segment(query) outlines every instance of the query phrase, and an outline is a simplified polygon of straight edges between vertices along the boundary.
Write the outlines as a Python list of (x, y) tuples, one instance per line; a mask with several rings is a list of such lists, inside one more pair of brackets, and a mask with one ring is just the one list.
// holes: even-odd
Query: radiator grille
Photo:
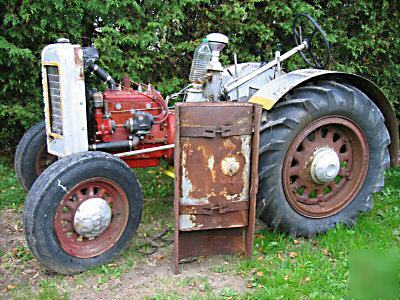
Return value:
[(47, 79), (49, 102), (50, 126), (51, 133), (61, 135), (62, 137), (63, 132), (62, 121), (61, 100), (60, 87), (58, 67), (56, 66), (46, 66)]

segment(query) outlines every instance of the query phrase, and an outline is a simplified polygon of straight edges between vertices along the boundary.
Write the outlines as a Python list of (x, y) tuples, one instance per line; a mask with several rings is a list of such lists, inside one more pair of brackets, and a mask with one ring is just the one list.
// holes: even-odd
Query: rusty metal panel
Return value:
[(254, 229), (255, 209), (255, 199), (257, 188), (258, 141), (261, 107), (250, 103), (220, 103), (180, 103), (176, 109), (175, 164), (175, 184), (174, 207), (175, 229), (174, 264), (177, 273), (179, 260), (191, 256), (240, 253), (251, 254)]

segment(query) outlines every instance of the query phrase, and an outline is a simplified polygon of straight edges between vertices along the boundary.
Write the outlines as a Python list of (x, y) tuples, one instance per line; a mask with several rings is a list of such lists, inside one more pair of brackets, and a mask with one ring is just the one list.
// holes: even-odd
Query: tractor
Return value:
[[(24, 229), (27, 242), (34, 256), (49, 269), (65, 274), (74, 274), (105, 263), (114, 257), (129, 243), (139, 226), (142, 210), (142, 198), (141, 187), (132, 169), (158, 166), (162, 160), (172, 163), (174, 151), (175, 113), (169, 102), (181, 96), (185, 102), (251, 102), (263, 106), (259, 129), (258, 184), (256, 216), (266, 226), (296, 236), (311, 236), (324, 232), (340, 223), (353, 226), (359, 213), (370, 211), (373, 205), (373, 193), (380, 191), (384, 184), (384, 171), (397, 163), (399, 142), (398, 123), (388, 100), (375, 84), (361, 76), (324, 69), (330, 61), (330, 46), (325, 33), (313, 18), (306, 14), (300, 14), (295, 18), (292, 31), (296, 47), (283, 54), (276, 52), (273, 61), (238, 63), (235, 56), (233, 65), (223, 67), (219, 60), (220, 53), (229, 42), (228, 37), (218, 33), (210, 33), (206, 39), (212, 53), (205, 72), (177, 93), (164, 98), (152, 85), (133, 82), (126, 76), (118, 83), (96, 63), (100, 55), (95, 48), (71, 44), (67, 39), (61, 38), (54, 44), (47, 45), (42, 52), (42, 78), (45, 120), (30, 128), (21, 139), (15, 154), (15, 170), (20, 183), (28, 192), (24, 208)], [(282, 69), (282, 62), (299, 53), (311, 68), (286, 73)], [(93, 74), (109, 85), (104, 92), (89, 85), (89, 77)]]

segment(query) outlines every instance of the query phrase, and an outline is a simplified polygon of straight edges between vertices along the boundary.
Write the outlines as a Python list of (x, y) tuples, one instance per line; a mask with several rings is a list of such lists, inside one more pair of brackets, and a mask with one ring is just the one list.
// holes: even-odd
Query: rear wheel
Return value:
[(58, 157), (47, 152), (45, 122), (41, 121), (30, 128), (22, 137), (17, 147), (14, 160), (14, 166), (17, 177), (22, 187), (28, 191), (40, 174), (48, 167), (58, 159)]
[(389, 153), (387, 147), (390, 142), (389, 135), (384, 123), (384, 118), (373, 102), (364, 94), (352, 86), (327, 81), (297, 88), (267, 114), (267, 121), (261, 126), (259, 174), (260, 178), (257, 209), (258, 217), (270, 226), (292, 234), (308, 236), (323, 232), (339, 223), (353, 225), (360, 212), (370, 211), (372, 205), (372, 193), (382, 190), (384, 179), (384, 171), (389, 165)]
[(109, 154), (98, 152), (83, 152), (71, 155), (58, 161), (41, 174), (30, 190), (25, 203), (24, 214), (24, 223), (26, 239), (30, 248), (37, 259), (48, 268), (57, 272), (67, 274), (79, 273), (95, 266), (103, 264), (110, 260), (116, 255), (128, 244), (139, 225), (142, 211), (142, 196), (139, 184), (135, 176), (125, 163)]

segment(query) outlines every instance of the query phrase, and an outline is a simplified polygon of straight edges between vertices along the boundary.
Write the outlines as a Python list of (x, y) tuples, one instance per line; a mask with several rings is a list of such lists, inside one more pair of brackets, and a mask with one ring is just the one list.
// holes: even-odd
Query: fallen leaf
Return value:
[(257, 276), (262, 277), (263, 276), (263, 272), (262, 271), (258, 271), (256, 274)]
[(281, 251), (280, 250), (277, 254), (277, 256), (280, 261), (284, 261), (284, 257)]
[(6, 293), (16, 288), (16, 286), (12, 284), (7, 285), (4, 289), (4, 293)]
[(325, 248), (323, 250), (322, 248), (322, 252), (328, 257), (331, 257), (332, 255), (329, 251), (329, 250)]
[(251, 282), (248, 282), (246, 286), (247, 288), (251, 289), (253, 286)]
[(256, 259), (259, 261), (263, 260), (263, 258), (264, 257), (260, 256)]
[(295, 244), (300, 244), (300, 240), (298, 240), (294, 239), (293, 242)]
[(290, 258), (294, 258), (298, 256), (298, 253), (294, 252), (289, 252), (289, 256)]
[(288, 281), (289, 275), (285, 275), (284, 280), (287, 281)]

